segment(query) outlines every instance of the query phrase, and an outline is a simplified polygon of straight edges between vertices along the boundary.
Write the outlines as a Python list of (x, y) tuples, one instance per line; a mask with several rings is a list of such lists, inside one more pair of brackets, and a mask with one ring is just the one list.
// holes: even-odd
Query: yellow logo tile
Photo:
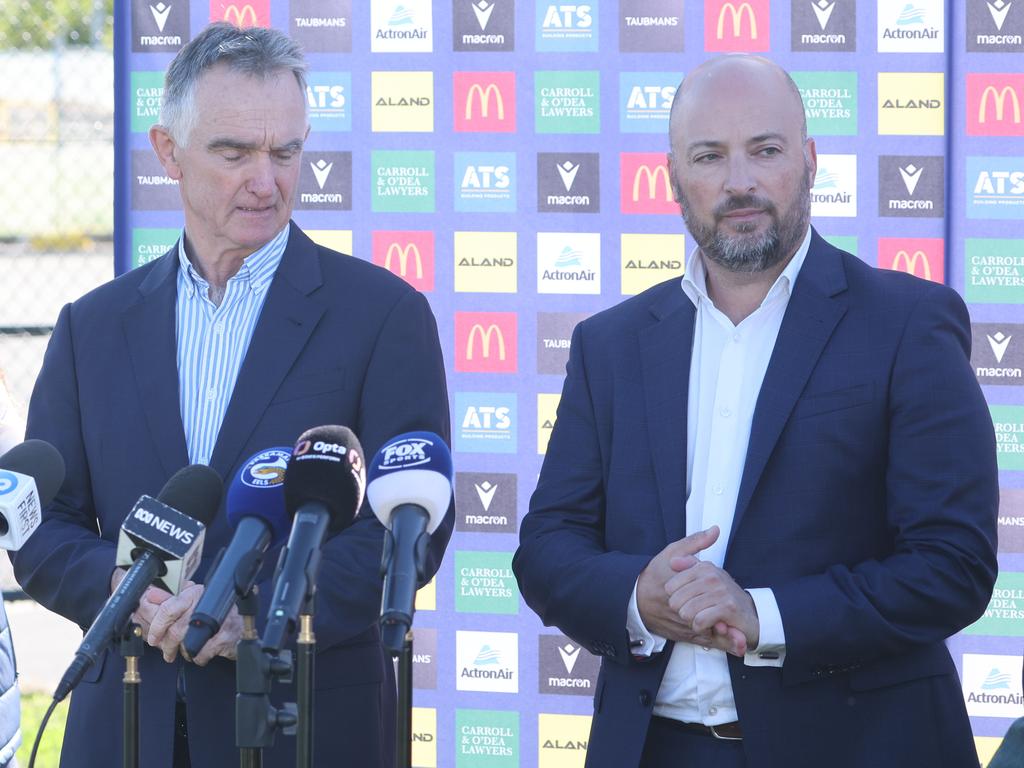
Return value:
[(684, 271), (685, 259), (685, 236), (681, 234), (622, 234), (620, 240), (622, 295), (635, 295), (658, 283), (673, 277), (681, 277)]
[(312, 230), (304, 229), (303, 232), (319, 245), (347, 255), (352, 255), (353, 239), (353, 234), (351, 230)]
[(371, 120), (373, 132), (434, 132), (433, 72), (408, 72), (374, 71), (371, 75), (371, 93), (372, 107)]
[(584, 768), (591, 724), (591, 716), (552, 714), (542, 714), (538, 714), (538, 768)]
[(415, 602), (415, 610), (432, 611), (436, 610), (436, 576), (417, 591)]
[(878, 75), (878, 134), (883, 135), (929, 135), (940, 136), (944, 134), (945, 95), (944, 90), (944, 73), (906, 73), (882, 72)]
[(456, 292), (517, 293), (517, 232), (460, 232), (454, 232), (454, 283)]
[(542, 393), (537, 395), (537, 433), (538, 453), (542, 455), (546, 453), (548, 442), (556, 420), (556, 413), (560, 398), (560, 394), (548, 394)]
[(412, 707), (412, 715), (411, 756), (413, 765), (417, 768), (437, 768), (437, 723), (436, 708)]

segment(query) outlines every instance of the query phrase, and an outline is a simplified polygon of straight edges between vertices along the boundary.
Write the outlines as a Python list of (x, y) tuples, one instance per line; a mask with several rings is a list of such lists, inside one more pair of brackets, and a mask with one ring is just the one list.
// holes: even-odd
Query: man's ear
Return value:
[(812, 188), (816, 179), (817, 169), (817, 164), (816, 145), (813, 138), (808, 138), (805, 142), (803, 148), (805, 159), (806, 168), (810, 177), (809, 184)]
[(677, 179), (675, 165), (674, 154), (670, 151), (667, 155), (667, 166), (669, 177), (670, 186), (672, 191), (675, 202), (681, 206), (683, 205), (683, 198), (682, 191)]
[(177, 145), (166, 128), (160, 125), (153, 125), (149, 131), (150, 142), (159, 161), (169, 178), (180, 182), (182, 175), (180, 166), (176, 158)]

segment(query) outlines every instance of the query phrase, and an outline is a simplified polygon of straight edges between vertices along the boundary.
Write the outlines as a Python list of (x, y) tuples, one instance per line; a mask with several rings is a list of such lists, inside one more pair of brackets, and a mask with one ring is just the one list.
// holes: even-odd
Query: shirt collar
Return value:
[[(242, 265), (236, 274), (227, 282), (240, 281), (252, 292), (261, 292), (268, 286), (280, 262), (288, 243), (290, 224), (286, 226), (264, 245), (244, 259)], [(183, 229), (178, 241), (178, 258), (180, 271), (187, 278), (184, 282), (189, 298), (193, 297), (197, 291), (201, 291), (203, 296), (210, 286), (188, 258), (185, 249), (185, 233)]]

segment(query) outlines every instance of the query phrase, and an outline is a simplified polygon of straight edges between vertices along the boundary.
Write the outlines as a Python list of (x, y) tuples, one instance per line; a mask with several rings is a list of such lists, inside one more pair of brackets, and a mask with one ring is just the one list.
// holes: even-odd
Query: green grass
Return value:
[[(45, 693), (23, 694), (21, 698), (21, 725), (23, 742), (16, 755), (20, 768), (27, 768), (33, 744), (41, 721), (52, 699), (50, 695)], [(58, 768), (68, 708), (68, 699), (59, 705), (51, 716), (45, 731), (36, 757), (35, 768)]]

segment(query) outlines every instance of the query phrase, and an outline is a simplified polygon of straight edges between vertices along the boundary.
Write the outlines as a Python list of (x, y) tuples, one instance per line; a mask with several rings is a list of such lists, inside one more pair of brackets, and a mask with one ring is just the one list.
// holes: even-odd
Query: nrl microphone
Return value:
[(63, 482), (65, 474), (65, 465), (60, 453), (49, 443), (35, 438), (16, 445), (0, 457), (0, 550), (18, 550), (40, 525), (42, 509), (52, 501)]
[(412, 623), (416, 590), (425, 582), (425, 560), (430, 537), (445, 518), (452, 495), (452, 461), (449, 449), (441, 437), (431, 432), (409, 432), (392, 439), (378, 451), (369, 467), (367, 493), (368, 501), (376, 516), (387, 530), (382, 560), (384, 581), (380, 624), (383, 645), (396, 657), (402, 650), (404, 639)]
[(293, 631), (305, 597), (314, 589), (322, 545), (328, 534), (338, 533), (351, 523), (362, 503), (366, 482), (364, 462), (360, 443), (352, 431), (342, 426), (320, 426), (308, 430), (298, 438), (285, 474), (284, 491), (286, 511), (293, 520), (289, 539), (278, 566), (274, 591), (263, 636), (263, 650), (275, 653), (280, 651), (287, 636)]
[(203, 646), (216, 634), (240, 594), (244, 595), (252, 588), (267, 549), (283, 541), (288, 533), (288, 518), (285, 511), (284, 494), (284, 478), (291, 452), (291, 447), (275, 447), (256, 453), (245, 463), (229, 487), (226, 500), (227, 519), (235, 531), (227, 548), (223, 549), (210, 570), (203, 593), (193, 613), (183, 643), (186, 653), (193, 658), (198, 655)]
[[(141, 496), (121, 526), (117, 549), (116, 566), (130, 566), (126, 574), (92, 623), (54, 694), (54, 699), (60, 701), (74, 688), (106, 647), (123, 633), (148, 586), (154, 585), (174, 594), (178, 594), (199, 565), (206, 526), (218, 509), (223, 493), (222, 481), (215, 471), (204, 465), (189, 465), (180, 470), (168, 480), (156, 499), (146, 495)], [(191, 516), (181, 513), (181, 509), (188, 510)]]

